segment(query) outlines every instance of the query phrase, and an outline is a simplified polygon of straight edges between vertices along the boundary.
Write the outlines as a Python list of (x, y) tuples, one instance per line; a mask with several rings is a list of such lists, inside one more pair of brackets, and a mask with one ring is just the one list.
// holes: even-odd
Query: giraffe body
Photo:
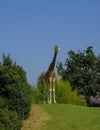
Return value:
[(54, 51), (55, 51), (53, 59), (47, 71), (44, 75), (43, 79), (44, 91), (44, 104), (47, 103), (49, 104), (56, 103), (55, 94), (55, 86), (56, 74), (54, 70), (55, 65), (56, 61), (57, 54), (59, 49), (58, 46), (55, 46)]

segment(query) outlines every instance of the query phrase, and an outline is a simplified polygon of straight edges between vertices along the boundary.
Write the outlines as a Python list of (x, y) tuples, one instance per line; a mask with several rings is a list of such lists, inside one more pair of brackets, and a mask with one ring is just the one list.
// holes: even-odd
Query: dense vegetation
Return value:
[[(93, 51), (93, 47), (89, 46), (83, 52), (79, 51), (76, 54), (74, 51), (70, 50), (68, 53), (68, 58), (66, 59), (64, 64), (61, 62), (60, 61), (57, 65), (57, 71), (59, 76), (61, 77), (59, 81), (57, 79), (56, 84), (56, 98), (58, 103), (67, 103), (84, 105), (85, 103), (85, 98), (89, 106), (90, 103), (89, 103), (88, 99), (90, 99), (90, 96), (94, 96), (94, 97), (100, 94), (100, 55), (98, 56), (97, 57)], [(38, 78), (36, 87), (34, 89), (34, 99), (36, 103), (44, 102), (43, 101), (43, 83), (42, 85), (43, 72)], [(83, 100), (78, 97), (84, 98)]]
[[(62, 103), (60, 104), (67, 103), (81, 105), (86, 105), (86, 103), (84, 99), (80, 99), (78, 95), (77, 94), (77, 90), (72, 91), (70, 83), (67, 81), (62, 81), (62, 80), (60, 81), (56, 80), (56, 85), (55, 83), (56, 89), (56, 97), (57, 103)], [(34, 104), (35, 103), (43, 103), (44, 86), (43, 86), (42, 82), (43, 74), (41, 74), (38, 78), (37, 84), (35, 88), (34, 86), (33, 97)]]
[(22, 121), (21, 120), (26, 118), (28, 116), (31, 106), (31, 92), (32, 88), (31, 87), (27, 81), (26, 74), (22, 67), (18, 65), (14, 62), (13, 64), (13, 62), (9, 55), (7, 56), (6, 57), (3, 53), (3, 60), (0, 64), (0, 130), (6, 130), (10, 129), (15, 130), (20, 130), (22, 123)]
[(63, 104), (67, 103), (68, 104), (83, 105), (86, 105), (86, 103), (84, 99), (80, 99), (80, 98), (77, 94), (77, 90), (72, 91), (70, 83), (67, 81), (57, 81), (56, 84), (56, 97), (57, 103)]
[(68, 56), (69, 56), (66, 60), (64, 64), (61, 62), (58, 63), (57, 68), (59, 75), (61, 75), (62, 80), (64, 81), (68, 80), (71, 84), (73, 90), (76, 89), (78, 90), (78, 93), (84, 95), (86, 97), (95, 96), (100, 93), (100, 55), (98, 56), (97, 57), (93, 51), (93, 47), (89, 46), (90, 47), (86, 47), (88, 48), (82, 52), (80, 51), (79, 50), (76, 54), (75, 52), (71, 50), (68, 52)]

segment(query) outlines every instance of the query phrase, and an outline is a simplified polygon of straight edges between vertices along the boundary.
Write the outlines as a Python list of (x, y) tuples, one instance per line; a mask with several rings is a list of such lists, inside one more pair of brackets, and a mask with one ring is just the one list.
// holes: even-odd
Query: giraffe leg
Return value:
[(44, 86), (44, 95), (43, 96), (44, 104), (46, 104), (46, 86), (45, 79), (43, 78), (42, 82)]
[(49, 103), (52, 104), (52, 77), (49, 78), (50, 83), (49, 94)]
[(48, 88), (47, 93), (47, 102), (49, 105), (50, 101), (50, 96), (49, 98), (50, 92)]
[(46, 104), (46, 91), (44, 89), (44, 104)]
[(56, 78), (54, 76), (53, 81), (53, 99), (54, 103), (56, 103), (55, 94), (55, 80)]

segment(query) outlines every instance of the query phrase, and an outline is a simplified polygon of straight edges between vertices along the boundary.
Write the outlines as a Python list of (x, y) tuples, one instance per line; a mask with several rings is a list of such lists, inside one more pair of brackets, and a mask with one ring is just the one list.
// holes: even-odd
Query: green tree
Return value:
[(71, 84), (72, 88), (72, 89), (76, 89), (77, 87), (79, 94), (83, 94), (87, 96), (89, 96), (94, 95), (94, 97), (99, 90), (100, 92), (100, 84), (99, 86), (100, 82), (100, 56), (96, 57), (93, 51), (93, 47), (92, 46), (88, 46), (90, 47), (86, 47), (88, 48), (82, 52), (80, 51), (79, 50), (76, 54), (74, 51), (70, 50), (68, 53), (68, 58), (66, 60), (64, 65), (60, 62), (59, 64), (58, 62), (57, 68), (58, 72), (61, 76), (64, 81), (67, 80), (69, 80)]
[(21, 118), (26, 118), (28, 116), (31, 106), (31, 90), (32, 90), (31, 86), (27, 81), (26, 73), (23, 69), (23, 68), (18, 65), (16, 65), (15, 61), (13, 64), (13, 62), (9, 55), (7, 56), (6, 57), (3, 53), (3, 61), (1, 62), (0, 69), (0, 97), (5, 98), (7, 102), (9, 110), (16, 111), (20, 117)]

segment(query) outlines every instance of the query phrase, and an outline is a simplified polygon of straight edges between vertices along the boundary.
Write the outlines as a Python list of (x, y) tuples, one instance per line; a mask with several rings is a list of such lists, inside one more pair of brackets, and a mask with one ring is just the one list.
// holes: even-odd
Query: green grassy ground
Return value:
[(47, 127), (46, 130), (100, 130), (100, 108), (91, 108), (87, 107), (79, 106), (64, 104), (56, 104), (52, 105), (40, 105), (43, 109), (51, 115), (51, 119), (50, 120), (45, 123), (47, 123)]

